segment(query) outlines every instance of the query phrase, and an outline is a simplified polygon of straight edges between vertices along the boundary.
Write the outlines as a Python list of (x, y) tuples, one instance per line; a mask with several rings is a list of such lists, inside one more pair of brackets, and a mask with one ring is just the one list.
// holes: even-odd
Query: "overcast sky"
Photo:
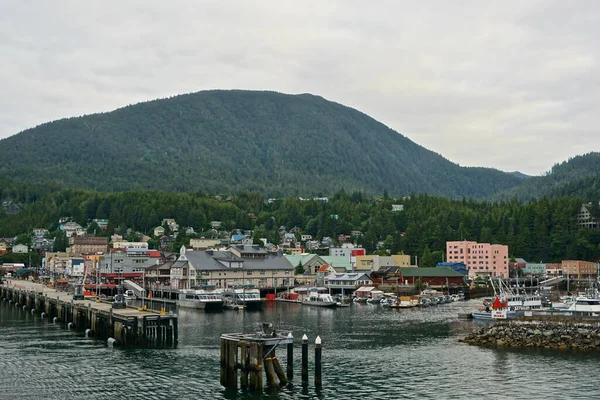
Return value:
[(600, 150), (600, 113), (594, 110), (600, 102), (600, 2), (594, 1), (357, 1), (112, 1), (0, 1), (0, 139), (50, 120), (110, 110), (142, 101), (208, 89), (254, 89), (316, 94), (366, 113), (419, 144), (463, 166), (483, 166), (538, 175), (571, 156)]

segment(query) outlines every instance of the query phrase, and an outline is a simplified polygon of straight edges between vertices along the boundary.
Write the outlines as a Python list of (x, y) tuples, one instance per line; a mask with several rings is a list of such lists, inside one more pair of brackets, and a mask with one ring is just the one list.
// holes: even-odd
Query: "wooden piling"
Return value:
[(232, 341), (227, 343), (228, 348), (227, 353), (227, 387), (237, 389), (237, 370), (236, 366), (237, 362), (237, 343)]
[(273, 355), (274, 349), (270, 346), (265, 349), (268, 356), (263, 360), (267, 381), (267, 386), (272, 387), (278, 386), (277, 377), (273, 364)]
[(247, 348), (247, 342), (243, 340), (239, 342), (241, 350), (240, 351), (240, 370), (241, 374), (240, 381), (240, 387), (245, 390), (248, 386), (248, 362), (247, 357), (248, 359)]
[(302, 367), (302, 382), (308, 382), (308, 338), (305, 334), (302, 338), (302, 361), (301, 359)]
[(262, 372), (263, 370), (263, 346), (261, 345), (257, 345), (257, 382), (256, 387), (257, 385), (257, 390), (262, 390), (263, 386), (263, 376)]
[(279, 379), (279, 383), (283, 385), (288, 383), (288, 382), (287, 378), (279, 361), (275, 355), (274, 353), (272, 357), (273, 365), (276, 374)]
[(226, 387), (227, 385), (227, 369), (226, 365), (227, 359), (227, 343), (225, 339), (221, 338), (220, 341), (220, 351), (221, 349), (220, 358), (220, 379), (221, 385)]
[(257, 387), (257, 370), (258, 372), (257, 363), (258, 365), (257, 356), (257, 346), (258, 346), (256, 342), (251, 342), (250, 345), (249, 359), (250, 367), (250, 388), (253, 390), (259, 390)]
[(321, 340), (320, 336), (317, 336), (317, 337), (315, 341), (315, 372), (314, 381), (315, 387), (319, 387), (322, 385), (321, 372), (322, 355)]
[(291, 332), (288, 335), (288, 339), (291, 339), (292, 341), (287, 344), (287, 377), (288, 381), (292, 381), (293, 378), (293, 336)]

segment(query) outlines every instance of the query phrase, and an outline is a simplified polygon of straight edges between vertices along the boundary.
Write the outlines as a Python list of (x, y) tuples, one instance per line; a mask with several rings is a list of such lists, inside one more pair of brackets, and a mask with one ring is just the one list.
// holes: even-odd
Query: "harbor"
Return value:
[[(460, 321), (456, 314), (470, 310), (482, 301), (476, 299), (433, 307), (395, 310), (367, 303), (336, 309), (304, 306), (292, 303), (266, 302), (262, 311), (209, 313), (181, 308), (178, 315), (179, 339), (176, 347), (109, 348), (103, 340), (85, 337), (84, 333), (50, 323), (22, 308), (0, 303), (1, 367), (3, 371), (0, 388), (0, 397), (78, 399), (85, 393), (86, 398), (101, 399), (115, 397), (175, 400), (189, 398), (231, 399), (250, 398), (308, 399), (315, 398), (451, 398), (458, 392), (462, 398), (480, 398), (482, 388), (475, 385), (464, 385), (464, 380), (457, 378), (456, 371), (468, 375), (471, 380), (485, 383), (485, 392), (488, 397), (533, 398), (542, 385), (548, 398), (578, 397), (583, 386), (590, 397), (599, 396), (600, 392), (586, 377), (600, 372), (596, 357), (579, 354), (547, 352), (514, 352), (502, 349), (488, 349), (457, 342), (461, 338), (483, 326), (479, 321)], [(243, 391), (223, 388), (220, 381), (220, 339), (223, 334), (261, 331), (263, 322), (271, 322), (278, 333), (293, 335), (295, 350), (291, 384), (269, 389), (266, 382), (263, 396), (249, 394)], [(323, 339), (322, 387), (314, 386), (314, 343), (317, 337)], [(309, 339), (308, 385), (302, 385), (301, 339), (305, 333)], [(570, 384), (562, 388), (545, 368), (539, 368), (540, 362), (550, 367), (561, 368)], [(285, 372), (287, 368), (287, 354), (284, 346), (276, 353)]]

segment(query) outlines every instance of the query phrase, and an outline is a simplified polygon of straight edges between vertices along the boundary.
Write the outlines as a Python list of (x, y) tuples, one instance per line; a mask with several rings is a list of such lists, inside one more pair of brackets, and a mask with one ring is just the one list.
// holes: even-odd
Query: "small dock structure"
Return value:
[(102, 300), (98, 298), (82, 298), (66, 292), (61, 292), (48, 288), (41, 284), (24, 281), (11, 281), (0, 287), (0, 299), (4, 301), (47, 319), (56, 324), (63, 324), (65, 328), (84, 331), (87, 336), (105, 340), (111, 345), (130, 346), (175, 346), (178, 340), (178, 323), (177, 315), (140, 308), (127, 307), (124, 302), (114, 302), (113, 299)]
[[(248, 389), (260, 392), (263, 388), (263, 370), (268, 387), (276, 387), (287, 384), (293, 380), (294, 374), (293, 370), (294, 360), (293, 350), (294, 340), (292, 333), (282, 334), (275, 331), (271, 323), (263, 323), (262, 331), (250, 334), (236, 333), (222, 334), (220, 338), (221, 357), (220, 362), (220, 379), (222, 386), (232, 389), (238, 389), (238, 375), (241, 389)], [(322, 353), (320, 336), (315, 341), (315, 386), (319, 387), (322, 383), (321, 373)], [(308, 380), (308, 339), (305, 334), (302, 339), (302, 380), (305, 384)], [(285, 373), (276, 353), (276, 348), (281, 345), (285, 345), (287, 352)]]
[[(293, 337), (291, 333), (286, 335), (277, 333), (271, 323), (263, 323), (263, 331), (252, 334), (235, 333), (225, 334), (220, 336), (221, 356), (221, 384), (228, 388), (237, 388), (238, 374), (239, 373), (240, 388), (260, 391), (263, 387), (263, 369), (265, 373), (268, 386), (278, 386), (286, 383), (293, 378)], [(280, 345), (288, 345), (287, 370), (285, 374), (276, 354), (276, 348)]]

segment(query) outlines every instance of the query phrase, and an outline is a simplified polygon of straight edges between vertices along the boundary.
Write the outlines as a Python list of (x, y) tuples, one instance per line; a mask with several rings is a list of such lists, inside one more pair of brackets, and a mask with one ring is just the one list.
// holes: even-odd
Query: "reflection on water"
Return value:
[[(483, 349), (458, 343), (457, 339), (480, 326), (472, 321), (457, 320), (457, 314), (474, 308), (478, 302), (474, 300), (420, 309), (398, 310), (367, 304), (338, 309), (315, 308), (294, 304), (267, 303), (264, 310), (259, 312), (226, 311), (215, 313), (181, 309), (179, 325), (180, 340), (177, 349), (108, 349), (104, 343), (83, 337), (83, 333), (69, 331), (6, 303), (0, 304), (0, 398), (37, 399), (258, 399), (340, 399), (389, 399), (404, 398), (427, 399), (460, 398), (582, 398), (582, 393), (591, 398), (600, 398), (600, 388), (596, 387), (593, 377), (600, 373), (596, 355), (574, 354), (536, 350), (526, 351)], [(281, 332), (292, 332), (296, 340), (295, 379), (289, 386), (257, 393), (226, 390), (219, 385), (219, 336), (223, 333), (260, 331), (262, 322), (270, 322)], [(323, 388), (317, 391), (312, 383), (312, 343), (318, 334), (323, 340)], [(311, 382), (307, 385), (300, 383), (300, 339), (305, 333), (311, 341), (310, 369)], [(278, 355), (284, 363), (285, 350), (279, 350)]]

